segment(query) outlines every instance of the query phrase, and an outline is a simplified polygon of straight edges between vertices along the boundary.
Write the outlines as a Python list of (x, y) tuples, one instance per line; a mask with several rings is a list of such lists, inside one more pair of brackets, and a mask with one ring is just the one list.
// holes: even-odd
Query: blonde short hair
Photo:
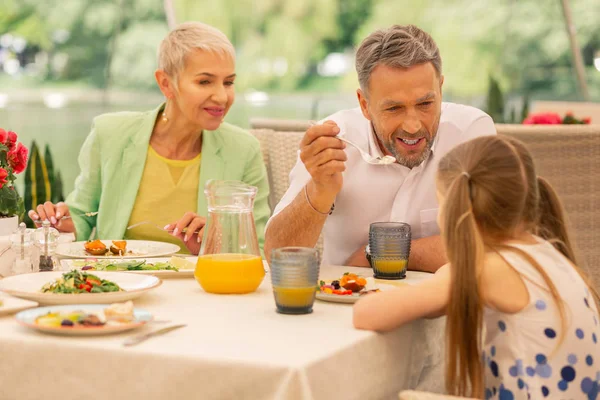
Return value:
[(174, 29), (164, 38), (159, 47), (158, 54), (158, 68), (163, 70), (172, 78), (176, 79), (179, 73), (184, 69), (186, 56), (192, 51), (197, 49), (214, 52), (235, 59), (235, 49), (225, 34), (218, 29), (209, 25), (198, 22), (187, 22), (179, 25)]
[(431, 62), (438, 76), (442, 75), (442, 62), (438, 46), (429, 34), (414, 25), (394, 25), (389, 28), (375, 31), (364, 39), (357, 51), (355, 65), (361, 89), (366, 93), (368, 90), (371, 73), (377, 65), (382, 64), (392, 67), (407, 68), (420, 64)]

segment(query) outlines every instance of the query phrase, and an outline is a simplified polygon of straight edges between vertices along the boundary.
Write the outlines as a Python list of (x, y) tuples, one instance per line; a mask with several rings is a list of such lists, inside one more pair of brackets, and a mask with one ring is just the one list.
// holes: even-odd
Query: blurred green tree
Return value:
[[(218, 27), (229, 36), (237, 49), (238, 87), (289, 91), (304, 87), (315, 74), (317, 64), (328, 54), (356, 47), (365, 36), (375, 29), (397, 24), (415, 24), (430, 32), (440, 46), (444, 63), (445, 93), (460, 97), (484, 97), (488, 84), (488, 75), (493, 74), (509, 96), (515, 92), (528, 92), (533, 97), (575, 98), (577, 94), (562, 13), (558, 2), (549, 2), (542, 6), (535, 0), (427, 0), (403, 1), (389, 0), (223, 0), (214, 3), (194, 0), (168, 0), (173, 6), (177, 21), (198, 20)], [(40, 78), (46, 80), (82, 81), (98, 87), (112, 86), (136, 88), (155, 88), (152, 72), (156, 66), (155, 55), (159, 41), (167, 31), (164, 0), (1, 0), (0, 5), (0, 33), (13, 33), (24, 37), (32, 48), (41, 50), (49, 61)], [(597, 23), (600, 12), (600, 2), (596, 0), (571, 1), (579, 41), (584, 47), (584, 58), (591, 72), (594, 55), (600, 45), (600, 30)], [(343, 83), (348, 89), (357, 87), (354, 72), (350, 71), (345, 79), (321, 85), (334, 91)], [(592, 96), (600, 97), (600, 74), (588, 74)]]

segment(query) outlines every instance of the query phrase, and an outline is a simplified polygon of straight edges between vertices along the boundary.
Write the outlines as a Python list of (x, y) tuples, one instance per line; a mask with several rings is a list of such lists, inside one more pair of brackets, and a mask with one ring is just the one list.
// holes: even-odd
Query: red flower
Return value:
[(0, 189), (8, 182), (6, 179), (8, 175), (8, 173), (4, 168), (0, 168)]
[(28, 153), (28, 149), (21, 143), (20, 143), (7, 153), (7, 159), (15, 174), (18, 174), (24, 171), (27, 165)]
[(585, 124), (590, 124), (591, 122), (591, 117), (586, 117), (582, 119), (582, 122)]
[(16, 133), (12, 131), (8, 131), (7, 135), (8, 137), (6, 141), (6, 146), (11, 150), (14, 148), (17, 142), (18, 138)]
[(4, 129), (0, 128), (0, 143), (4, 144), (6, 141), (8, 137), (8, 134)]
[(522, 123), (527, 125), (536, 124), (544, 124), (548, 125), (557, 124), (562, 124), (562, 118), (556, 113), (540, 113), (538, 114), (530, 114)]

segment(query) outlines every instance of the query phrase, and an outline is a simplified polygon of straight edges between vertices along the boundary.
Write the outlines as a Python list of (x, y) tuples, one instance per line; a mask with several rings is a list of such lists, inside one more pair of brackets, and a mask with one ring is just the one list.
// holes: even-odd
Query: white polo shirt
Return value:
[[(440, 159), (452, 148), (461, 143), (480, 136), (497, 134), (494, 123), (486, 113), (473, 107), (449, 103), (442, 103), (440, 122), (430, 155), (421, 165), (411, 169), (398, 164), (384, 165), (372, 165), (365, 162), (357, 149), (348, 145), (345, 150), (347, 154), (346, 170), (343, 174), (343, 186), (335, 201), (335, 210), (332, 215), (328, 216), (323, 229), (324, 241), (323, 264), (342, 265), (357, 250), (368, 243), (369, 225), (374, 222), (391, 221), (406, 222), (410, 224), (413, 239), (431, 236), (440, 234), (437, 219), (438, 208), (435, 179), (437, 167)], [(374, 156), (383, 156), (376, 142), (370, 123), (362, 114), (360, 108), (339, 111), (324, 120), (334, 120), (340, 128), (340, 134)], [(290, 186), (274, 211), (272, 218), (292, 202), (311, 178), (300, 158), (290, 173)]]

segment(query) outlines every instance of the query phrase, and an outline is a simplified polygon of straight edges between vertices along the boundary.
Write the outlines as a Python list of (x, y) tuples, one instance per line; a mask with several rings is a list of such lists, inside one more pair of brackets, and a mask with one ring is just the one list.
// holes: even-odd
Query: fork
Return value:
[[(74, 217), (84, 216), (85, 217), (91, 217), (96, 216), (99, 212), (95, 211), (97, 212), (86, 212), (84, 213), (67, 215), (60, 217), (60, 220), (68, 219), (72, 219)], [(37, 224), (41, 225), (43, 221), (38, 219), (33, 221), (36, 225)]]
[(95, 216), (100, 212), (84, 212), (86, 213), (74, 214), (61, 217), (61, 219), (69, 219), (73, 217), (83, 216), (87, 217), (91, 217)]
[[(129, 230), (141, 225), (150, 224), (164, 232), (172, 233), (175, 230), (165, 230), (164, 227), (161, 227), (151, 221), (147, 220), (128, 226), (125, 230)], [(184, 228), (181, 233), (187, 233), (187, 228)], [(197, 234), (201, 231), (196, 231), (193, 233)]]

